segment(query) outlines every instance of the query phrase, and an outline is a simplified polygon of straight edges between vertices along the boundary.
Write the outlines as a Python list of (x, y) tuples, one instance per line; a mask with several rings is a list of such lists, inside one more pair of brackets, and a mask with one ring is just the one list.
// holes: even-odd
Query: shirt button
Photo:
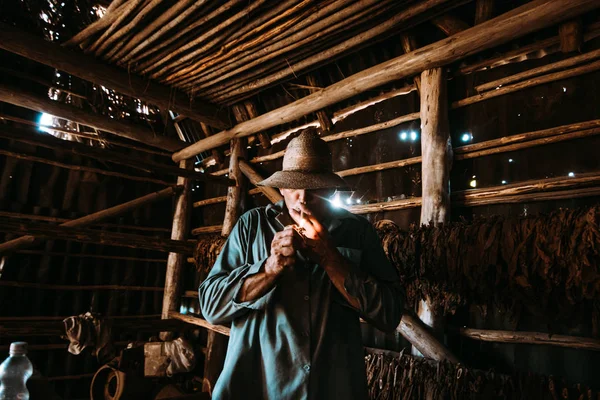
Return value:
[(311, 369), (310, 365), (306, 364), (308, 365), (306, 365), (303, 367), (306, 372), (310, 372), (310, 367)]
[(309, 296), (304, 296), (304, 300), (308, 301), (310, 299)]

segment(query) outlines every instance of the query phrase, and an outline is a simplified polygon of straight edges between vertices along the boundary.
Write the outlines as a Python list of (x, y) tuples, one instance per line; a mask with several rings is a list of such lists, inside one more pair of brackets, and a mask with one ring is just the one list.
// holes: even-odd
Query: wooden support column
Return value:
[[(324, 110), (317, 110), (316, 113), (320, 126), (322, 133), (326, 133), (326, 132), (330, 131), (333, 125), (332, 121)], [(309, 87), (309, 92), (313, 93), (321, 90), (321, 86), (316, 76), (312, 74), (308, 74), (306, 77), (306, 81)]]
[[(249, 101), (244, 102), (244, 105), (248, 119), (257, 118), (259, 114), (253, 101)], [(268, 134), (264, 132), (260, 132), (256, 135), (264, 149), (267, 149), (271, 147), (271, 140)]]
[(577, 51), (579, 51), (583, 43), (583, 26), (581, 20), (578, 19), (565, 22), (559, 26), (559, 30), (560, 48), (563, 53), (567, 53)]
[[(169, 312), (174, 311), (179, 311), (180, 303), (180, 298), (183, 284), (182, 279), (182, 271), (185, 264), (186, 266), (186, 255), (179, 253), (170, 252), (168, 256), (166, 273), (165, 278), (165, 289), (163, 298), (162, 319), (168, 319)], [(184, 241), (188, 239), (192, 206), (191, 191), (193, 180), (185, 177), (178, 177), (178, 185), (184, 187), (177, 197), (173, 218), (171, 240)], [(194, 164), (193, 159), (189, 159), (180, 162), (180, 168), (187, 170), (192, 170)], [(162, 340), (171, 340), (173, 337), (173, 332), (161, 332), (160, 336)]]
[[(231, 140), (231, 149), (229, 169), (229, 178), (235, 180), (237, 185), (228, 188), (225, 216), (223, 226), (221, 232), (222, 236), (227, 237), (244, 210), (246, 205), (245, 199), (247, 190), (247, 181), (239, 167), (239, 160), (246, 158), (247, 138), (235, 138)], [(209, 331), (207, 337), (207, 349), (205, 358), (204, 374), (202, 392), (208, 392), (212, 397), (212, 392), (218, 378), (223, 368), (228, 344), (228, 338), (220, 334), (213, 331)], [(241, 105), (237, 105), (233, 107), (234, 116), (238, 122), (242, 122), (248, 119), (246, 109)]]
[[(452, 148), (449, 133), (448, 114), (447, 81), (445, 70), (440, 67), (422, 72), (421, 77), (421, 138), (422, 160), (422, 189), (421, 224), (442, 224), (448, 220), (450, 208), (449, 183), (449, 176), (452, 160)], [(433, 329), (435, 335), (441, 340), (443, 333), (443, 317), (429, 299), (425, 298), (419, 302), (417, 314), (422, 321)], [(413, 354), (417, 353), (413, 347)]]
[[(400, 37), (402, 47), (405, 53), (409, 53), (417, 49), (417, 45), (415, 36), (411, 34), (402, 34)], [(421, 87), (421, 79), (420, 75), (417, 75), (412, 78), (418, 93), (420, 93)]]
[[(96, 224), (102, 221), (122, 214), (139, 207), (170, 196), (177, 192), (180, 188), (176, 187), (170, 187), (157, 192), (152, 193), (131, 201), (82, 217), (65, 222), (59, 226), (68, 227), (83, 227)], [(35, 243), (35, 236), (23, 236), (4, 243), (0, 244), (0, 254), (19, 250), (30, 246)]]

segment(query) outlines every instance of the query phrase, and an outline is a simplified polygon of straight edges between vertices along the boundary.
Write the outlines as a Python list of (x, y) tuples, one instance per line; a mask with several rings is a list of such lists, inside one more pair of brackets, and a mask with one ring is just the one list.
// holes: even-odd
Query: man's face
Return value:
[(334, 193), (336, 189), (316, 189), (312, 190), (302, 189), (285, 189), (279, 189), (285, 201), (286, 207), (289, 209), (294, 209), (300, 212), (314, 216), (319, 220), (321, 220), (328, 215), (331, 209), (329, 199)]

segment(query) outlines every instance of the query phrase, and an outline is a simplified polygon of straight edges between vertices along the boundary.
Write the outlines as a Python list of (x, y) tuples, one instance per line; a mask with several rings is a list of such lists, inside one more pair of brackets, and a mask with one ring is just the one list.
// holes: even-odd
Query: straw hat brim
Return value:
[(340, 189), (348, 187), (348, 184), (339, 176), (332, 172), (322, 172), (318, 173), (314, 172), (290, 171), (277, 171), (268, 178), (258, 183), (258, 186), (265, 186), (278, 188), (297, 189), (314, 189), (335, 188)]

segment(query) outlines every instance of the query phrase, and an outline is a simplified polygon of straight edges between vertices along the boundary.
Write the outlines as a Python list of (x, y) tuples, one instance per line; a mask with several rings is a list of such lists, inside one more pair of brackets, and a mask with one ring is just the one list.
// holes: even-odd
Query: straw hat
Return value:
[(339, 176), (333, 173), (332, 162), (332, 157), (326, 142), (321, 139), (313, 130), (302, 133), (288, 144), (283, 160), (283, 167), (282, 171), (275, 172), (272, 176), (258, 183), (259, 186), (266, 186), (278, 188), (302, 189), (344, 188), (348, 187), (347, 183)]

